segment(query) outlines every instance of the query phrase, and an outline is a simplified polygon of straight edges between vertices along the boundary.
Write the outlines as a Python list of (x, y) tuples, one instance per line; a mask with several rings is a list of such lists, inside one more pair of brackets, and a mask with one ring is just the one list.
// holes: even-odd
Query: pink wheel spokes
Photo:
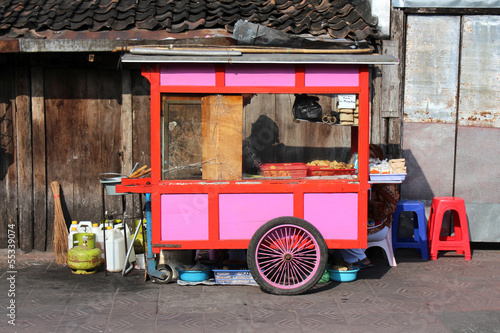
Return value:
[(280, 225), (268, 231), (260, 240), (257, 246), (256, 257), (256, 261), (257, 267), (261, 275), (267, 282), (275, 287), (285, 289), (296, 288), (306, 283), (313, 278), (319, 267), (320, 261), (319, 245), (315, 239), (307, 230), (295, 225)]

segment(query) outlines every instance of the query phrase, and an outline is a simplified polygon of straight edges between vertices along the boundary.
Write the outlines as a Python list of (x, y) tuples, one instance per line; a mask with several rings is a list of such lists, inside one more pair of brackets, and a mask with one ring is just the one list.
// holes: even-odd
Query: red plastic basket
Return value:
[(303, 163), (267, 163), (269, 164), (264, 164), (260, 166), (260, 168), (264, 177), (284, 177), (301, 178), (307, 176), (307, 165)]
[(356, 170), (357, 169), (332, 169), (325, 166), (308, 166), (307, 175), (308, 176), (325, 176), (346, 175), (354, 175)]

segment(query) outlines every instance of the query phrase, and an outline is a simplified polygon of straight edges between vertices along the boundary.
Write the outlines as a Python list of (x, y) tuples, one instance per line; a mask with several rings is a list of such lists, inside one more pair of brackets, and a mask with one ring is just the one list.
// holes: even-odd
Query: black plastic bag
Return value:
[(295, 119), (300, 119), (312, 121), (322, 121), (322, 107), (318, 102), (319, 98), (314, 96), (309, 96), (305, 94), (295, 94), (295, 101), (292, 109), (293, 115)]

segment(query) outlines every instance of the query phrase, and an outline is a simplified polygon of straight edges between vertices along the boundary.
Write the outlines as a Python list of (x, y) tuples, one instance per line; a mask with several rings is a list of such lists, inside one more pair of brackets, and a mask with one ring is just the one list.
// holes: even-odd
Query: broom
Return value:
[(64, 217), (61, 204), (60, 195), (60, 185), (56, 180), (50, 183), (54, 197), (55, 209), (54, 232), (54, 248), (56, 259), (56, 263), (60, 265), (64, 265), (67, 263), (68, 241), (68, 231)]

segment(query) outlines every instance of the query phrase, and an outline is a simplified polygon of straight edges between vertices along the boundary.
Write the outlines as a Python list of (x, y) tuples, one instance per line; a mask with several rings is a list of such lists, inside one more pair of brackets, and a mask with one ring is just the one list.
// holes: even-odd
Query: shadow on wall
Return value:
[(72, 221), (73, 220), (68, 208), (65, 198), (64, 194), (65, 193), (61, 185), (60, 192), (60, 196), (61, 206), (63, 213), (64, 219), (66, 223), (68, 230), (70, 226)]
[(406, 178), (401, 186), (401, 195), (402, 199), (413, 200), (418, 200), (431, 201), (434, 196), (434, 194), (430, 185), (427, 180), (423, 171), (415, 157), (410, 150), (403, 150), (403, 158), (406, 158), (407, 174)]
[(14, 163), (14, 155), (6, 150), (7, 148), (12, 145), (13, 136), (11, 135), (7, 134), (9, 129), (12, 125), (12, 121), (7, 118), (7, 114), (5, 114), (0, 117), (0, 130), (1, 128), (0, 137), (0, 181), (4, 180), (8, 172), (9, 167)]
[(0, 165), (0, 181), (3, 181), (7, 175), (9, 166), (13, 164), (13, 154), (7, 152), (5, 148), (4, 147), (0, 147), (0, 161), (2, 161)]

